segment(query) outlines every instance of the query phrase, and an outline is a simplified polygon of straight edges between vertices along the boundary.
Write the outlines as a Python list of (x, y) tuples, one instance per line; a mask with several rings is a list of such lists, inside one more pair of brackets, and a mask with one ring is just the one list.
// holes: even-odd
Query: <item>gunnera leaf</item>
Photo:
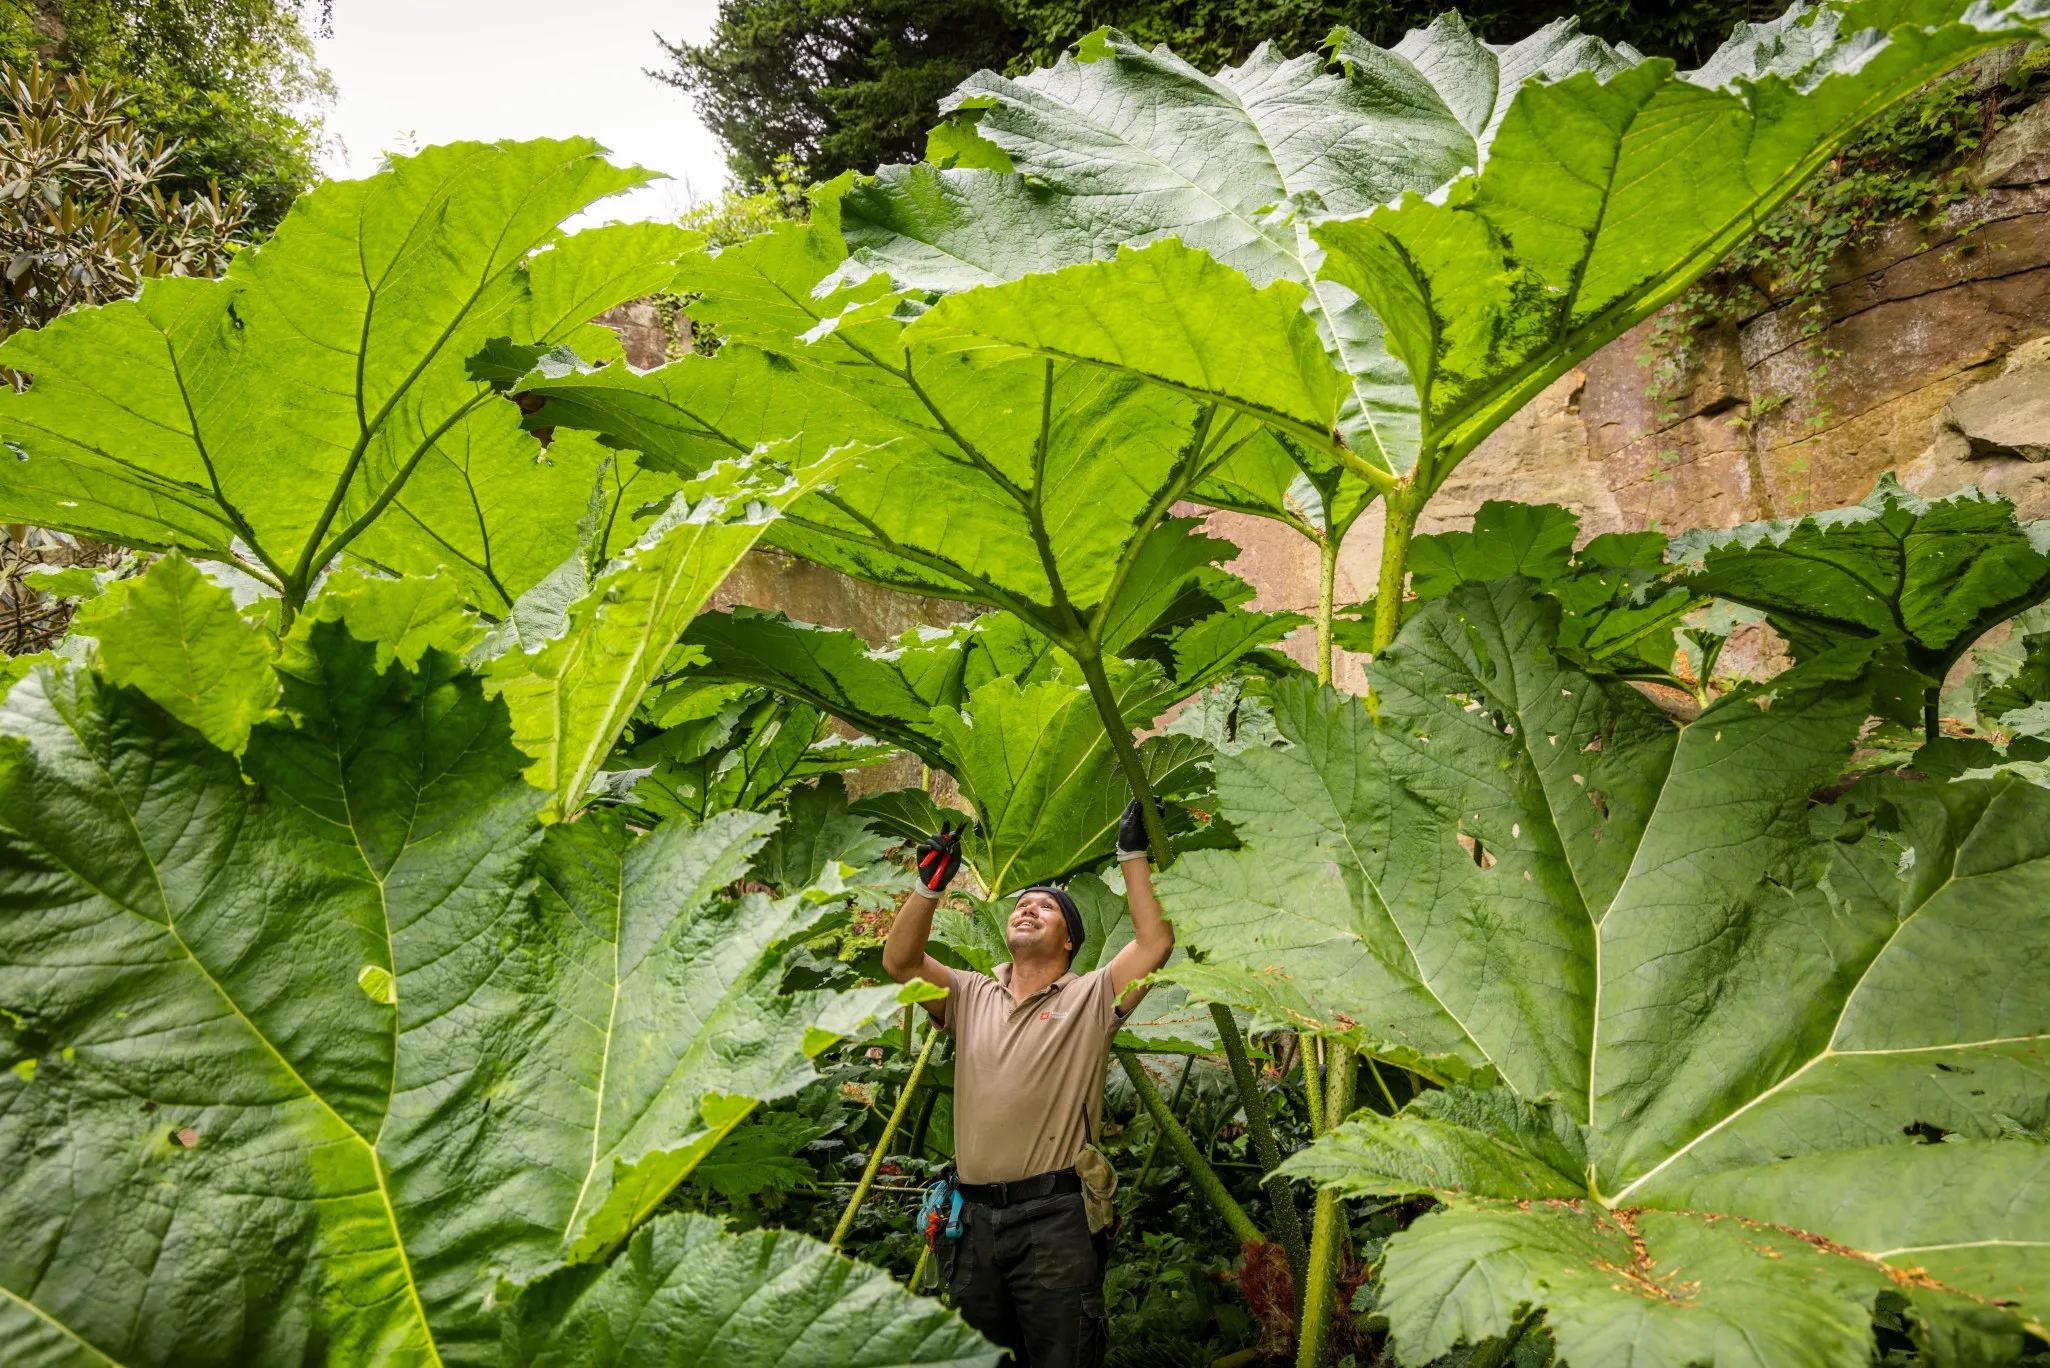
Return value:
[(1389, 1245), (1381, 1301), (1401, 1362), (1421, 1364), (1539, 1308), (1568, 1361), (1606, 1362), (1622, 1349), (1649, 1363), (1864, 1365), (1879, 1293), (1904, 1295), (1917, 1336), (1939, 1362), (2009, 1361), (2042, 1315), (2035, 1286), (2050, 1209), (2050, 1149), (2005, 1137), (2044, 1116), (2050, 989), (2024, 968), (2048, 942), (2033, 908), (2050, 887), (2050, 793), (2012, 777), (1954, 782), (1875, 781), (1822, 805), (1870, 712), (1872, 641), (1821, 650), (1777, 678), (1727, 694), (1682, 725), (1623, 683), (1582, 674), (1559, 651), (1559, 606), (1526, 578), (1458, 586), (1420, 610), (1370, 669), (1376, 707), (1292, 682), (1276, 688), (1275, 722), (1290, 745), (1217, 756), (1219, 802), (1245, 849), (1190, 852), (1161, 880), (1181, 937), (1203, 957), (1174, 975), (1194, 991), (1343, 1038), (1450, 1082), (1496, 1080), (1493, 1091), (1433, 1091), (1392, 1117), (1362, 1112), (1290, 1162), (1292, 1170), (1349, 1193), (1432, 1194), (1447, 1204)]
[(496, 1363), (495, 1281), (535, 1275), (568, 1257), (603, 1258), (758, 1100), (788, 1094), (815, 1076), (807, 1056), (900, 1000), (898, 990), (778, 994), (783, 948), (818, 921), (816, 903), (728, 898), (775, 819), (738, 813), (637, 837), (609, 813), (547, 827), (504, 707), (446, 653), (426, 648), (411, 669), (334, 621), (316, 623), (279, 667), (282, 709), (252, 730), (241, 764), (143, 695), (81, 668), (39, 667), (11, 690), (0, 716), (0, 999), (17, 1067), (0, 1076), (0, 1226), (0, 1341), (18, 1354), (139, 1364)]
[(19, 456), (0, 472), (0, 508), (9, 517), (143, 549), (172, 549), (238, 566), (297, 604), (343, 550), (393, 573), (449, 570), (470, 602), (498, 614), (573, 548), (578, 513), (607, 454), (585, 440), (542, 448), (489, 378), (472, 372), (472, 359), (496, 340), (580, 347), (594, 363), (619, 355), (616, 338), (589, 322), (608, 307), (664, 287), (698, 236), (666, 225), (628, 225), (563, 236), (558, 225), (598, 199), (644, 183), (647, 172), (610, 165), (588, 139), (452, 144), (390, 159), (389, 168), (362, 180), (328, 180), (300, 200), (265, 244), (237, 254), (222, 280), (159, 276), (135, 298), (75, 312), (6, 340), (4, 365), (35, 378), (27, 390), (0, 397), (0, 432)]

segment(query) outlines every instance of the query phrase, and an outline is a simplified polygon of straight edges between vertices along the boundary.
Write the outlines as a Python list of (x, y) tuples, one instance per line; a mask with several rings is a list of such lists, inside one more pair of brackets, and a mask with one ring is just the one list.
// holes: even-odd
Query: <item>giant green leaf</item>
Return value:
[(490, 663), (491, 689), (507, 698), (518, 743), (534, 760), (528, 778), (552, 794), (552, 811), (566, 816), (579, 804), (632, 713), (684, 628), (786, 505), (835, 472), (841, 457), (828, 456), (793, 476), (770, 464), (748, 461), (726, 462), (679, 493), (642, 536), (551, 617), (552, 633), (535, 641), (520, 640)]
[(1508, 50), (1484, 46), (1450, 15), (1384, 51), (1340, 30), (1331, 44), (1341, 76), (1314, 55), (1285, 60), (1265, 51), (1210, 78), (1163, 50), (1144, 51), (1111, 30), (1093, 35), (1055, 67), (1015, 79), (979, 74), (952, 97), (957, 126), (942, 140), (961, 168), (897, 167), (850, 191), (839, 210), (854, 256), (842, 279), (875, 272), (899, 284), (951, 290), (1109, 256), (1121, 246), (1174, 236), (1262, 284), (1296, 281), (1352, 391), (1337, 426), (1364, 471), (1408, 475), (1428, 494), (1488, 432), (1572, 365), (1676, 296), (1798, 188), (1865, 119), (1979, 51), (2034, 35), (2043, 14), (2035, 1), (1848, 0), (1740, 27), (1703, 68), (1685, 74), (1554, 25)]
[(722, 1235), (718, 1221), (697, 1214), (662, 1217), (637, 1234), (625, 1257), (604, 1271), (568, 1269), (527, 1291), (516, 1305), (508, 1340), (508, 1362), (534, 1368), (754, 1368), (767, 1363), (834, 1364), (844, 1368), (901, 1368), (906, 1364), (937, 1368), (992, 1368), (1001, 1353), (932, 1299), (915, 1296), (881, 1269), (855, 1262), (815, 1240), (790, 1231), (759, 1230), (735, 1237)]
[[(593, 791), (602, 786), (649, 817), (660, 820), (680, 815), (693, 822), (727, 809), (768, 810), (798, 783), (888, 761), (897, 753), (888, 745), (868, 739), (850, 739), (833, 732), (822, 714), (807, 704), (743, 687), (708, 716), (677, 722), (615, 751), (611, 763), (617, 768), (599, 776)], [(715, 698), (731, 686), (708, 686)]]
[(1428, 494), (1490, 432), (1572, 366), (1672, 300), (1787, 199), (1871, 116), (1980, 51), (2035, 36), (2046, 12), (2036, 0), (1989, 4), (1966, 0), (1850, 0), (1808, 8), (1798, 4), (1770, 24), (1743, 25), (1699, 71), (1680, 73), (1665, 59), (1527, 84), (1511, 100), (1477, 174), (1452, 181), (1438, 194), (1411, 188), (1396, 202), (1354, 218), (1330, 218), (1307, 229), (1326, 254), (1318, 278), (1354, 291), (1386, 326), (1386, 346), (1407, 370), (1420, 427), (1417, 484)]
[(875, 649), (854, 632), (792, 621), (786, 615), (741, 606), (730, 613), (705, 613), (693, 621), (682, 641), (705, 652), (709, 660), (694, 672), (704, 677), (746, 680), (802, 700), (873, 736), (914, 751), (932, 764), (940, 761), (940, 741), (930, 722), (933, 707), (961, 708), (971, 690), (997, 676), (1020, 676), (1033, 673), (1048, 650), (1013, 618), (991, 613), (954, 629), (911, 629), (890, 647)]
[[(1987, 630), (2050, 597), (2050, 526), (2017, 523), (2011, 503), (1969, 489), (1941, 500), (1922, 500), (1886, 474), (1867, 498), (1852, 507), (1791, 519), (1688, 533), (1674, 542), (1673, 558), (1690, 568), (1689, 588), (1764, 611), (1770, 624), (1789, 642), (1798, 660), (1853, 640), (1883, 643), (1923, 678), (1911, 702), (1933, 714), (1939, 688), (1952, 666)], [(1920, 722), (1925, 710), (1912, 705), (1903, 721)]]
[(1051, 681), (1022, 685), (1000, 678), (975, 691), (962, 714), (937, 709), (933, 718), (942, 735), (944, 756), (979, 820), (967, 843), (974, 850), (969, 860), (988, 896), (999, 897), (1060, 876), (1090, 858), (1111, 854), (1108, 844), (1128, 797), (1087, 690), (1073, 682)]
[(638, 837), (602, 814), (548, 828), (502, 706), (439, 650), (378, 670), (377, 648), (328, 621), (282, 663), (283, 713), (252, 730), (241, 766), (142, 696), (83, 670), (43, 667), (13, 688), (0, 715), (0, 1065), (0, 1228), (0, 1338), (11, 1360), (137, 1364), (495, 1363), (495, 1280), (610, 1250), (754, 1100), (791, 1092), (813, 1076), (805, 1054), (897, 1000), (895, 992), (777, 995), (782, 946), (817, 920), (808, 902), (722, 901), (772, 823), (746, 814)]
[[(1038, 637), (1013, 615), (994, 612), (951, 628), (912, 628), (889, 646), (873, 649), (854, 632), (791, 621), (783, 614), (742, 607), (730, 613), (707, 613), (694, 620), (682, 642), (705, 652), (708, 660), (691, 671), (696, 678), (746, 680), (805, 701), (867, 734), (918, 753), (928, 763), (947, 767), (932, 709), (964, 710), (971, 692), (1001, 676), (1023, 683), (1044, 681), (1056, 670), (1075, 671), (1073, 660)], [(1304, 620), (1298, 614), (1243, 611), (1229, 605), (1183, 624), (1173, 620), (1186, 603), (1177, 598), (1143, 640), (1122, 642), (1122, 650), (1161, 663), (1168, 673), (1157, 693), (1159, 705), (1214, 683), (1252, 653)], [(1187, 596), (1199, 611), (1215, 603), (1205, 585), (1191, 585)], [(1135, 597), (1134, 615), (1142, 617), (1157, 604), (1156, 596)], [(1220, 574), (1233, 593), (1250, 597), (1250, 587)]]
[(267, 644), (259, 630), (238, 612), (230, 592), (209, 581), (182, 556), (173, 552), (136, 580), (119, 582), (114, 591), (91, 601), (75, 618), (75, 630), (95, 638), (100, 661), (113, 683), (135, 687), (223, 750), (239, 752), (253, 725), (268, 712), (278, 692)]
[[(1293, 684), (1277, 690), (1276, 720), (1291, 746), (1217, 757), (1221, 807), (1247, 848), (1189, 854), (1161, 880), (1182, 937), (1205, 957), (1176, 976), (1195, 990), (1313, 1025), (1448, 1079), (1500, 1086), (1416, 1102), (1395, 1118), (1362, 1115), (1290, 1162), (1292, 1169), (1350, 1192), (1434, 1193), (1452, 1205), (1390, 1246), (1382, 1303), (1404, 1362), (1425, 1363), (1457, 1341), (1504, 1333), (1525, 1304), (1540, 1307), (1569, 1362), (1602, 1362), (1629, 1342), (1647, 1363), (1866, 1363), (1875, 1293), (1900, 1284), (1935, 1341), (2017, 1352), (2018, 1322), (1972, 1298), (2021, 1300), (2023, 1319), (2041, 1325), (2040, 1293), (2015, 1294), (2039, 1263), (2050, 1148), (1995, 1137), (2050, 1119), (2050, 990), (2029, 967), (2050, 945), (2034, 908), (2050, 887), (2050, 793), (2017, 781), (1871, 785), (1818, 807), (1867, 721), (1869, 642), (1818, 653), (1778, 678), (1725, 695), (1682, 726), (1626, 685), (1581, 674), (1559, 652), (1558, 604), (1529, 580), (1460, 585), (1422, 609), (1371, 668), (1377, 708)], [(1942, 1210), (1896, 1199), (1913, 1137), (1943, 1132), (1991, 1142), (1999, 1162), (1974, 1181), (1988, 1146), (1947, 1145), (1920, 1175), (1948, 1196)], [(1848, 1248), (1733, 1236), (1748, 1227), (1678, 1214), (1703, 1210), (1796, 1228)], [(1819, 1329), (1793, 1357), (1803, 1314)], [(1956, 1264), (1917, 1273), (1957, 1247)]]
[[(1087, 690), (1068, 669), (1038, 683), (998, 677), (973, 691), (960, 711), (935, 707), (931, 715), (944, 762), (978, 819), (964, 839), (964, 856), (988, 896), (997, 898), (1062, 876), (1113, 854), (1118, 821), (1131, 796), (1102, 721)], [(1153, 792), (1163, 798), (1204, 787), (1210, 748), (1188, 736), (1160, 736), (1143, 741), (1137, 751)], [(1112, 686), (1129, 726), (1147, 726), (1164, 701), (1159, 670), (1149, 664), (1121, 669)], [(912, 821), (927, 824), (934, 814), (922, 811)]]
[(1873, 1361), (1872, 1317), (1884, 1295), (1907, 1293), (1908, 1317), (1933, 1364), (2012, 1362), (2024, 1345), (2013, 1317), (1970, 1296), (1913, 1278), (1897, 1281), (1885, 1265), (1777, 1225), (1689, 1212), (1606, 1210), (1585, 1201), (1493, 1202), (1455, 1199), (1390, 1242), (1378, 1311), (1387, 1317), (1402, 1363), (1429, 1363), (1462, 1339), (1474, 1343), (1509, 1333), (1517, 1305), (1541, 1306), (1561, 1362), (1574, 1365), (1626, 1362), (1652, 1368), (1861, 1368)]
[(589, 140), (448, 144), (401, 158), (365, 181), (328, 181), (298, 202), (269, 242), (239, 254), (222, 280), (162, 279), (147, 282), (138, 298), (66, 315), (44, 329), (8, 339), (3, 364), (34, 377), (28, 391), (0, 396), (0, 433), (20, 457), (0, 472), (0, 513), (134, 547), (169, 548), (237, 564), (298, 602), (341, 550), (397, 571), (452, 570), (472, 602), (498, 612), (567, 554), (601, 454), (586, 442), (541, 449), (491, 382), (472, 371), (472, 359), (494, 342), (616, 344), (588, 327), (599, 311), (664, 285), (697, 235), (654, 225), (617, 226), (561, 238), (557, 225), (599, 198), (643, 183), (646, 173), (609, 165)]
[(1380, 321), (1345, 287), (1319, 278), (1320, 249), (1307, 230), (1323, 214), (1355, 215), (1409, 191), (1430, 191), (1478, 164), (1511, 97), (1527, 77), (1616, 71), (1633, 59), (1559, 21), (1508, 48), (1484, 44), (1450, 13), (1386, 51), (1342, 30), (1333, 36), (1337, 75), (1320, 53), (1286, 58), (1263, 47), (1241, 65), (1206, 76), (1163, 48), (1147, 51), (1112, 29), (1093, 34), (1055, 66), (1014, 79), (981, 72), (953, 93), (946, 107), (997, 155), (981, 161), (1000, 170), (944, 170), (928, 165), (885, 169), (848, 193), (840, 212), (853, 257), (848, 274), (883, 273), (901, 285), (954, 290), (1114, 255), (1119, 246), (1173, 237), (1244, 273), (1257, 287), (1288, 280), (1311, 290), (1308, 307), (1350, 384), (1343, 424), (1349, 443), (1379, 470), (1400, 471), (1412, 464), (1418, 439), (1416, 398), (1382, 341)]
[[(1241, 411), (1261, 396), (1214, 398), (1194, 370), (1184, 393), (1136, 377), (1112, 362), (1045, 357), (992, 341), (988, 326), (1059, 299), (1081, 308), (1099, 287), (1089, 268), (961, 297), (908, 322), (903, 300), (862, 288), (817, 300), (812, 293), (843, 253), (827, 200), (810, 225), (791, 225), (687, 265), (679, 283), (706, 293), (696, 310), (731, 336), (716, 355), (688, 357), (652, 372), (543, 370), (521, 382), (521, 392), (547, 399), (533, 422), (595, 429), (665, 468), (688, 472), (777, 441), (799, 468), (834, 445), (857, 441), (875, 448), (776, 523), (767, 539), (786, 550), (887, 587), (1007, 609), (1075, 653), (1109, 649), (1152, 624), (1142, 602), (1167, 595), (1231, 549), (1168, 517), (1169, 509), (1258, 429)], [(1193, 334), (1214, 340), (1240, 312), (1194, 295), (1157, 301), (1178, 310)], [(1145, 325), (1158, 336), (1173, 333), (1153, 317)]]
[[(1489, 500), (1476, 511), (1471, 530), (1422, 535), (1412, 541), (1409, 555), (1410, 597), (1403, 603), (1404, 618), (1461, 584), (1519, 575), (1536, 581), (1561, 605), (1559, 648), (1583, 668), (1670, 681), (1677, 626), (1698, 601), (1693, 592), (1668, 582), (1675, 572), (1665, 562), (1667, 538), (1656, 531), (1602, 534), (1575, 551), (1580, 519), (1559, 505), (1531, 505)], [(1372, 600), (1357, 606), (1360, 618), (1340, 621), (1338, 637), (1350, 650), (1371, 651)]]

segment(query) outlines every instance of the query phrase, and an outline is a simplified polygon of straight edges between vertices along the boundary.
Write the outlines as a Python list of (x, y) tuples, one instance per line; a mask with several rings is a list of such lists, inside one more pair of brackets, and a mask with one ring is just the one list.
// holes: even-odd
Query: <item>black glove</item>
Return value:
[(1150, 855), (1150, 842), (1139, 800), (1133, 799), (1126, 807), (1120, 820), (1116, 849), (1116, 858), (1120, 861), (1136, 856)]
[(961, 861), (960, 835), (965, 823), (959, 829), (952, 822), (945, 822), (940, 832), (930, 837), (917, 848), (917, 867), (920, 889), (929, 895), (937, 897), (943, 894), (957, 872)]

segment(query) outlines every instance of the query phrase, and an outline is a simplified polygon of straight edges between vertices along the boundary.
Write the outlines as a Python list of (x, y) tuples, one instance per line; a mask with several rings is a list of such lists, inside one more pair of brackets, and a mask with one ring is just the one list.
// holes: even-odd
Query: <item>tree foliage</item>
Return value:
[(315, 61), (306, 25), (326, 23), (330, 6), (287, 0), (16, 0), (0, 9), (0, 56), (19, 66), (38, 60), (60, 72), (114, 85), (134, 95), (131, 114), (149, 141), (161, 140), (171, 151), (166, 188), (199, 199), (216, 183), (224, 194), (245, 196), (259, 231), (275, 227), (295, 198), (318, 179), (317, 159), (322, 135), (316, 107), (332, 94), (327, 75)]
[(117, 89), (35, 67), (6, 71), (0, 119), (0, 260), (4, 260), (4, 310), (0, 310), (0, 336), (45, 323), (77, 305), (105, 303), (132, 294), (142, 280), (159, 276), (215, 276), (225, 269), (235, 240), (248, 222), (248, 203), (238, 190), (224, 197), (214, 190), (184, 197), (168, 187), (175, 150), (147, 142), (132, 121), (132, 100)]
[(749, 186), (773, 185), (779, 159), (788, 159), (825, 178), (917, 157), (940, 99), (968, 74), (983, 67), (1002, 67), (1020, 47), (1025, 35), (1001, 6), (982, 0), (949, 0), (942, 5), (891, 0), (857, 6), (818, 0), (723, 0), (713, 32), (704, 44), (662, 41), (670, 64), (648, 74), (689, 94), (703, 122), (725, 143), (732, 172)]

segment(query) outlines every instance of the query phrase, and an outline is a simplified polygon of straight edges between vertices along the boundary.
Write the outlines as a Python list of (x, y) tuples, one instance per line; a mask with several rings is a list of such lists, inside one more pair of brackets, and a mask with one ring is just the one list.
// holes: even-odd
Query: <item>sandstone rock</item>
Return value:
[(1938, 377), (1920, 388), (1844, 415), (1828, 425), (1807, 430), (1795, 425), (1752, 434), (1765, 487), (1761, 516), (1787, 516), (1852, 504), (1869, 493), (1881, 471), (1900, 471), (1918, 460), (1940, 429), (1943, 405), (1960, 389), (1982, 379), (1992, 369), (1991, 365)]
[(2050, 516), (2050, 334), (2024, 343), (2009, 354), (2001, 375), (1961, 390), (1943, 409), (1941, 431), (1922, 455), (1902, 472), (1903, 483), (1927, 497), (1940, 497), (1970, 486), (2011, 499), (2023, 519)]
[(1580, 515), (1582, 539), (1608, 532), (1626, 530), (1630, 524), (1605, 476), (1604, 464), (1592, 448), (1583, 407), (1590, 377), (1577, 369), (1560, 378), (1492, 434), (1454, 470), (1425, 511), (1419, 531), (1430, 532), (1467, 528), (1482, 502), (1505, 499), (1563, 505)]
[(1602, 467), (1628, 528), (1656, 528), (1670, 533), (1697, 526), (1725, 527), (1760, 517), (1760, 502), (1746, 430), (1740, 413), (1692, 418), (1644, 436), (1607, 458)]
[(795, 620), (852, 630), (874, 645), (881, 645), (919, 625), (941, 625), (968, 620), (979, 611), (971, 605), (909, 595), (869, 585), (772, 548), (760, 547), (748, 554), (715, 593), (709, 607), (724, 611), (742, 605), (783, 612)]
[(2017, 457), (1971, 458), (1969, 443), (1958, 433), (1945, 432), (1922, 457), (1899, 472), (1902, 483), (1916, 493), (1933, 498), (1946, 496), (1973, 485), (1983, 492), (2006, 497), (2015, 503), (2017, 515), (2025, 520), (2050, 516), (2050, 463), (2031, 462)]
[(646, 370), (662, 365), (667, 359), (667, 337), (662, 324), (659, 310), (653, 301), (642, 299), (615, 306), (598, 317), (597, 322), (612, 328), (619, 337), (628, 362), (637, 369)]
[(1971, 458), (2014, 457), (2033, 463), (2050, 459), (2050, 369), (2039, 365), (2011, 368), (1997, 378), (1962, 391), (1943, 410), (1944, 424), (1966, 441)]
[(2007, 186), (2029, 184), (2050, 178), (2050, 101), (2032, 106), (2017, 118), (1994, 134), (1981, 151), (1975, 170), (1980, 183), (1990, 186)]

